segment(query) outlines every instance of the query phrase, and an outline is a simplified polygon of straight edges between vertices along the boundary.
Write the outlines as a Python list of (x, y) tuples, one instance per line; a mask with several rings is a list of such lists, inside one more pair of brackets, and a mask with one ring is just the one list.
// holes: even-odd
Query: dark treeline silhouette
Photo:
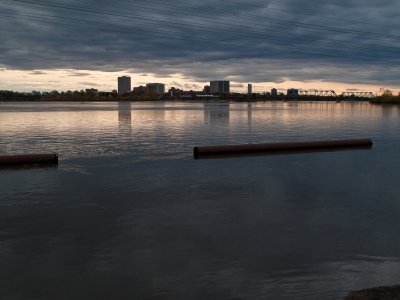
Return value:
[(67, 91), (57, 92), (59, 91), (45, 92), (36, 91), (28, 92), (0, 91), (0, 101), (113, 101), (136, 100), (142, 101), (149, 100), (158, 100), (161, 98), (155, 94), (138, 94), (133, 92), (125, 94), (118, 94), (117, 91), (107, 92), (100, 92), (91, 88), (86, 90), (74, 91)]
[(371, 103), (380, 104), (400, 104), (400, 92), (396, 97), (391, 90), (387, 89), (382, 91), (382, 95), (374, 98), (370, 101)]
[[(42, 92), (38, 91), (26, 92), (18, 92), (14, 91), (0, 90), (0, 101), (89, 101), (145, 101), (168, 100), (206, 100), (208, 99), (194, 94), (192, 98), (182, 98), (175, 96), (171, 96), (167, 93), (163, 95), (159, 95), (152, 93), (146, 93), (134, 91), (124, 94), (120, 94), (115, 90), (111, 92), (100, 92), (94, 89), (87, 89), (85, 90), (65, 91), (59, 92), (55, 90), (50, 92)], [(372, 98), (362, 98), (355, 96), (321, 96), (305, 95), (289, 96), (282, 93), (274, 96), (268, 93), (254, 93), (250, 95), (239, 93), (234, 93), (214, 95), (213, 100), (219, 99), (221, 100), (250, 102), (263, 101), (367, 101), (378, 104), (400, 104), (400, 92), (396, 97), (391, 90), (384, 90), (381, 96), (376, 96)]]

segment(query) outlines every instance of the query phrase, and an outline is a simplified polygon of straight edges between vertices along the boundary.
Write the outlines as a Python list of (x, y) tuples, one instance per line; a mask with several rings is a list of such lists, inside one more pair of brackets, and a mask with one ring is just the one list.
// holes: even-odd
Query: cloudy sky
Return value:
[(209, 80), (222, 79), (231, 80), (234, 92), (244, 90), (248, 82), (253, 83), (255, 91), (266, 91), (273, 87), (284, 89), (290, 87), (307, 89), (311, 88), (334, 89), (338, 91), (359, 90), (377, 92), (382, 86), (400, 92), (400, 17), (400, 2), (395, 0), (322, 0), (317, 2), (305, 0), (172, 0), (112, 0), (0, 0), (0, 90), (9, 89), (25, 91), (38, 90), (60, 90), (90, 88), (109, 90), (116, 88), (116, 77), (122, 75), (132, 75), (133, 86), (155, 81), (186, 89), (201, 89)]

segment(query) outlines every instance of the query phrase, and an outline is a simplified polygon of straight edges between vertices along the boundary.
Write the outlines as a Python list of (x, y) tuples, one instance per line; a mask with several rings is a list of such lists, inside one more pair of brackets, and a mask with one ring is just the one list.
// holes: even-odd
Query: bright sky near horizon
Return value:
[(93, 88), (105, 91), (115, 89), (118, 75), (131, 75), (133, 87), (151, 82), (163, 82), (169, 87), (200, 90), (211, 80), (231, 80), (231, 91), (245, 91), (248, 83), (253, 83), (255, 92), (269, 91), (273, 87), (284, 90), (288, 88), (309, 89), (332, 89), (338, 92), (359, 90), (377, 93), (382, 86), (400, 92), (400, 48), (399, 21), (400, 2), (393, 0), (367, 0), (363, 1), (349, 0), (321, 1), (317, 4), (304, 0), (267, 1), (263, 0), (216, 0), (194, 1), (172, 0), (167, 3), (159, 0), (140, 1), (118, 0), (113, 1), (47, 0), (0, 0), (0, 32), (2, 39), (0, 50), (0, 90), (30, 91), (35, 90), (71, 90)]
[[(185, 90), (196, 90), (201, 91), (205, 85), (209, 85), (209, 82), (189, 82), (188, 79), (178, 77), (170, 78), (167, 77), (163, 78), (158, 77), (154, 74), (131, 74), (127, 72), (107, 72), (84, 70), (69, 70), (35, 70), (31, 71), (19, 70), (8, 70), (0, 73), (1, 90), (14, 90), (23, 92), (38, 91), (51, 91), (56, 90), (60, 91), (75, 90), (94, 88), (103, 91), (111, 91), (117, 89), (117, 76), (131, 76), (132, 82), (132, 86), (139, 86), (151, 82), (156, 82), (165, 83), (167, 87), (178, 87)], [(379, 93), (382, 87), (366, 84), (352, 84), (333, 82), (323, 82), (313, 81), (307, 82), (286, 80), (280, 83), (270, 82), (263, 82), (253, 83), (253, 92), (269, 92), (273, 87), (283, 92), (289, 88), (308, 89), (334, 90), (338, 93), (353, 91), (369, 91), (374, 93)], [(231, 92), (247, 92), (247, 83), (231, 82)], [(395, 92), (400, 92), (397, 87), (391, 87), (385, 86)]]

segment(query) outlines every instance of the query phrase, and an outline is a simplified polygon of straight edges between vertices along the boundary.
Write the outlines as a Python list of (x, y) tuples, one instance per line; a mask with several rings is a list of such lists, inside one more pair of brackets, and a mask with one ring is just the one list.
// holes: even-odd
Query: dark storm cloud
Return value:
[(29, 73), (32, 75), (43, 75), (47, 74), (47, 72), (36, 70), (33, 71)]
[(85, 82), (78, 82), (78, 84), (86, 86), (101, 86), (100, 84), (92, 82), (87, 82), (83, 81)]
[(74, 77), (82, 77), (89, 76), (92, 74), (88, 73), (76, 72), (73, 72), (67, 76)]
[[(248, 81), (258, 82), (265, 81), (281, 82), (289, 79), (306, 81), (317, 80), (357, 83), (376, 83), (397, 84), (400, 79), (400, 73), (398, 68), (400, 48), (399, 21), (397, 14), (400, 10), (400, 2), (393, 0), (350, 0), (324, 1), (316, 2), (303, 0), (261, 1), (226, 0), (190, 1), (175, 0), (166, 2), (155, 0), (145, 1), (94, 1), (60, 0), (52, 2), (48, 0), (32, 1), (17, 0), (5, 2), (3, 13), (7, 15), (0, 20), (3, 43), (0, 47), (0, 65), (7, 68), (32, 70), (60, 68), (111, 71), (129, 70), (135, 73), (151, 73), (167, 77), (182, 74), (189, 79), (199, 81), (224, 78), (239, 82)], [(84, 76), (79, 72), (69, 76)]]

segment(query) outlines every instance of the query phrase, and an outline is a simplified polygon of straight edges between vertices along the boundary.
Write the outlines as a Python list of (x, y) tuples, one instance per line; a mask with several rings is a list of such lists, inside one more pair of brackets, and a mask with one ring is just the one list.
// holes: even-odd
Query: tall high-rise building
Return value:
[(271, 96), (277, 96), (278, 94), (278, 92), (276, 88), (272, 88), (271, 91)]
[(159, 83), (150, 83), (146, 85), (148, 92), (151, 93), (161, 95), (165, 93), (165, 84)]
[(123, 77), (118, 77), (118, 94), (123, 94), (130, 93), (131, 91), (131, 77), (127, 76), (121, 76)]
[(225, 94), (230, 92), (230, 81), (210, 81), (210, 92), (213, 93)]
[(252, 90), (252, 84), (249, 83), (248, 86), (248, 94), (249, 96), (252, 95), (253, 91)]

